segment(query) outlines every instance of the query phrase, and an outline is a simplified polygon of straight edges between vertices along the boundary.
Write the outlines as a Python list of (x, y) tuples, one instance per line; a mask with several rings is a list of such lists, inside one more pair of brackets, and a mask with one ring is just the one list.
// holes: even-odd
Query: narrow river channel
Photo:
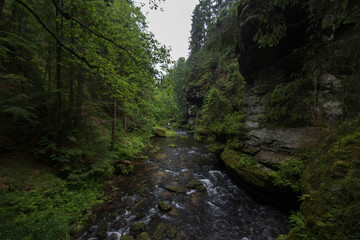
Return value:
[[(259, 240), (272, 239), (288, 231), (288, 216), (271, 206), (261, 204), (247, 194), (231, 180), (226, 171), (213, 154), (209, 153), (205, 145), (194, 141), (192, 137), (185, 132), (179, 132), (179, 138), (153, 138), (153, 144), (159, 145), (160, 151), (150, 156), (148, 160), (144, 160), (136, 164), (134, 173), (120, 180), (118, 184), (118, 201), (114, 203), (117, 208), (108, 212), (103, 213), (104, 217), (91, 227), (81, 236), (80, 240), (99, 239), (118, 240), (122, 236), (130, 233), (130, 225), (141, 222), (145, 224), (145, 231), (152, 236), (160, 224), (166, 225), (167, 229), (160, 233), (163, 238), (153, 237), (153, 239), (229, 240), (237, 239), (242, 240)], [(191, 180), (199, 180), (206, 188), (205, 192), (186, 187)], [(171, 210), (167, 212), (159, 210), (158, 201), (165, 201), (171, 205)], [(100, 237), (99, 228), (106, 232), (105, 237)], [(169, 228), (173, 230), (171, 234), (167, 234)]]

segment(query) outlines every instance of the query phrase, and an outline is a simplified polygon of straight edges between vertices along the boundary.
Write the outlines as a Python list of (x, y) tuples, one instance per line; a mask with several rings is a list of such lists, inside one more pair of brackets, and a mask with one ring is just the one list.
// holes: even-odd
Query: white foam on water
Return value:
[(178, 203), (174, 201), (172, 201), (171, 204), (172, 205), (179, 209), (187, 209), (179, 203)]
[(220, 178), (218, 177), (223, 178), (224, 176), (224, 174), (220, 171), (216, 170), (213, 170), (209, 171), (209, 172), (213, 178), (214, 177), (216, 179)]
[(201, 179), (200, 181), (205, 185), (208, 190), (211, 190), (213, 188), (213, 184), (210, 179)]
[(193, 189), (191, 190), (186, 192), (187, 195), (189, 195), (196, 192), (197, 191)]
[(112, 231), (108, 232), (107, 233), (108, 237), (109, 237), (113, 234), (117, 235), (117, 239), (118, 239), (122, 236), (121, 235), (119, 232), (115, 232)]
[(168, 169), (164, 170), (164, 172), (172, 175), (175, 176), (179, 175), (179, 172), (171, 171), (173, 170), (166, 170)]

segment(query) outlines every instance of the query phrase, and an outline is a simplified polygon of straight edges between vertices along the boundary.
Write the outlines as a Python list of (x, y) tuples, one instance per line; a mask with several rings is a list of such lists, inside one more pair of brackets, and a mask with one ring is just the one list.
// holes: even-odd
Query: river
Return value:
[[(126, 177), (122, 177), (117, 184), (118, 188), (117, 192), (118, 200), (114, 203), (115, 207), (104, 213), (102, 218), (94, 225), (89, 228), (79, 239), (83, 240), (98, 239), (118, 240), (122, 236), (130, 233), (130, 225), (141, 222), (145, 224), (145, 231), (151, 235), (159, 229), (160, 224), (166, 225), (167, 229), (160, 232), (161, 239), (228, 240), (236, 239), (243, 240), (261, 240), (274, 239), (280, 234), (287, 233), (289, 229), (288, 222), (288, 216), (274, 207), (260, 203), (246, 193), (230, 179), (224, 168), (213, 154), (209, 153), (206, 145), (197, 142), (185, 132), (180, 131), (178, 138), (154, 138), (152, 143), (159, 146), (159, 151), (150, 155), (148, 160), (143, 160), (136, 163), (134, 173)], [(206, 188), (205, 192), (186, 187), (190, 180), (199, 180)], [(170, 204), (171, 210), (167, 212), (160, 210), (158, 206), (158, 201), (164, 201)], [(166, 234), (170, 228), (175, 231), (171, 234)], [(99, 229), (103, 230), (106, 234), (101, 235)]]

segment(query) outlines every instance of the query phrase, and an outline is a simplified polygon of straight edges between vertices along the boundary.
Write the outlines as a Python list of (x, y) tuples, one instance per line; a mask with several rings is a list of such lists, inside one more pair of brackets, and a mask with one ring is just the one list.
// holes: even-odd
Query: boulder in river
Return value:
[(153, 237), (154, 240), (161, 240), (166, 228), (166, 224), (162, 222), (158, 224), (154, 232)]
[(159, 127), (154, 127), (153, 130), (154, 128), (154, 132), (156, 136), (161, 137), (166, 137), (166, 129)]
[(171, 192), (174, 192), (178, 193), (185, 192), (185, 190), (182, 186), (174, 185), (165, 185), (164, 188), (165, 189)]
[(194, 180), (189, 181), (186, 186), (189, 188), (198, 190), (199, 191), (205, 191), (206, 189), (206, 188), (201, 181), (193, 179)]
[(124, 235), (120, 237), (120, 240), (134, 240), (133, 236), (129, 235)]
[(169, 203), (163, 201), (159, 201), (158, 204), (160, 210), (165, 211), (170, 211), (171, 209), (171, 207)]
[(143, 222), (140, 222), (133, 224), (130, 226), (130, 230), (131, 234), (137, 234), (144, 231), (145, 229), (145, 224)]
[(137, 240), (151, 240), (151, 239), (150, 235), (146, 232), (143, 232), (137, 236)]
[(173, 226), (168, 226), (165, 232), (166, 234), (169, 238), (173, 238), (177, 233), (177, 231), (175, 227)]
[(107, 231), (105, 230), (98, 230), (96, 233), (96, 237), (101, 240), (108, 238), (107, 237)]

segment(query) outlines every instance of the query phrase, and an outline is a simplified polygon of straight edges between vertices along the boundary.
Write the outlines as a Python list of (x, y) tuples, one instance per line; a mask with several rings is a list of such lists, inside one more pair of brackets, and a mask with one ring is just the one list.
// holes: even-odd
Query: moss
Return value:
[(224, 161), (225, 165), (235, 171), (240, 179), (248, 184), (249, 184), (258, 188), (268, 188), (271, 183), (274, 177), (273, 172), (268, 169), (263, 167), (254, 160), (251, 156), (232, 150), (227, 147), (221, 155), (221, 159)]
[(154, 127), (153, 129), (156, 136), (161, 137), (166, 137), (166, 129), (164, 128), (158, 127)]
[(201, 192), (206, 190), (206, 188), (201, 181), (193, 179), (194, 180), (189, 181), (186, 186), (189, 188), (199, 190), (197, 191), (201, 191)]
[(236, 137), (235, 137), (228, 139), (226, 144), (229, 148), (234, 150), (238, 150), (242, 149), (245, 145), (244, 141)]
[(130, 226), (130, 232), (134, 234), (137, 233), (143, 232), (145, 229), (145, 224), (142, 222), (137, 222), (139, 223), (135, 223)]
[(178, 133), (171, 129), (168, 129), (160, 127), (155, 127), (153, 128), (155, 136), (161, 137), (172, 138), (170, 137), (175, 137), (179, 136)]
[(164, 223), (159, 223), (156, 228), (154, 232), (153, 237), (154, 240), (158, 240), (162, 239), (162, 237), (164, 233), (166, 228), (166, 224)]
[(213, 153), (217, 156), (220, 156), (221, 154), (224, 150), (226, 146), (226, 145), (220, 142), (214, 141), (212, 141), (209, 146), (209, 151)]
[(120, 237), (120, 240), (133, 240), (134, 238), (130, 235), (124, 235)]
[(174, 192), (178, 193), (185, 192), (185, 189), (183, 187), (175, 185), (165, 185), (164, 188), (165, 189), (171, 192)]
[(115, 167), (115, 173), (124, 175), (128, 175), (132, 173), (134, 170), (134, 165), (118, 164)]
[(151, 239), (150, 235), (146, 232), (142, 232), (142, 233), (138, 235), (137, 240), (151, 240)]
[(165, 136), (168, 138), (174, 137), (178, 137), (180, 135), (178, 133), (173, 130), (166, 130), (166, 132)]
[(177, 233), (177, 229), (173, 226), (171, 226), (167, 228), (165, 232), (166, 232), (166, 234), (169, 238), (173, 238)]
[(170, 211), (171, 209), (171, 207), (169, 203), (163, 201), (159, 201), (158, 204), (159, 209), (163, 211)]
[(282, 188), (284, 188), (288, 187), (292, 188), (294, 192), (300, 192), (301, 186), (301, 177), (305, 169), (305, 167), (304, 163), (301, 159), (294, 157), (286, 159), (286, 160), (279, 163), (279, 167), (278, 171), (274, 174), (275, 177), (273, 181), (274, 184)]
[(300, 213), (303, 217), (303, 221), (296, 222), (287, 239), (298, 239), (306, 234), (308, 239), (359, 239), (360, 219), (360, 172), (359, 168), (360, 144), (360, 116), (356, 119), (345, 123), (332, 135), (328, 139), (321, 148), (318, 155), (313, 156), (313, 162), (309, 165), (304, 173), (303, 180), (303, 185), (306, 195), (300, 208)]

